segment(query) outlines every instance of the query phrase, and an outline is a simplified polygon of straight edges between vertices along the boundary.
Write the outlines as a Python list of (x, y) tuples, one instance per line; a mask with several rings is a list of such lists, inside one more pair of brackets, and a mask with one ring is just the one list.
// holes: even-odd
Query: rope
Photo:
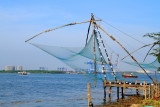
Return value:
[(108, 62), (110, 66), (111, 70), (113, 73), (115, 81), (117, 81), (117, 79), (113, 69), (113, 66), (110, 59), (106, 49), (101, 35), (98, 29), (98, 28), (97, 26), (98, 33), (100, 37), (102, 45), (104, 49), (105, 53), (107, 57)]
[[(101, 51), (99, 41), (97, 36), (96, 38), (97, 42), (99, 49), (98, 47), (100, 54), (101, 61), (102, 69), (102, 73), (104, 74), (104, 78), (106, 81), (106, 74), (104, 65), (102, 52)], [(94, 29), (95, 34), (97, 34), (97, 33)]]
[[(90, 29), (91, 23), (91, 21), (90, 21), (87, 34), (86, 41), (85, 47), (87, 44), (88, 38)], [(91, 19), (92, 21), (92, 18)]]
[(119, 45), (120, 45), (121, 48), (131, 57), (133, 61), (135, 61), (138, 65), (147, 75), (152, 81), (154, 83), (155, 83), (151, 76), (146, 72), (146, 71), (138, 62), (128, 51), (128, 50), (125, 49), (122, 44), (118, 41), (112, 36), (106, 32), (103, 28), (95, 23), (97, 26), (99, 28), (107, 35), (114, 41)]
[(156, 44), (153, 44), (152, 46), (147, 53), (143, 61), (144, 62), (147, 57), (149, 53)]
[[(141, 41), (135, 38), (128, 34), (123, 31), (122, 31), (119, 29), (108, 23), (102, 20), (102, 22), (103, 22), (108, 25), (122, 33), (127, 36), (139, 42), (140, 43), (145, 45), (146, 44)], [(98, 18), (98, 17), (97, 16), (97, 18)]]
[[(151, 44), (147, 44), (149, 45), (145, 45), (141, 47), (130, 53), (131, 54), (138, 51), (139, 50), (150, 45), (153, 45)], [(125, 56), (124, 58), (120, 59), (123, 60), (127, 57), (130, 55)]]

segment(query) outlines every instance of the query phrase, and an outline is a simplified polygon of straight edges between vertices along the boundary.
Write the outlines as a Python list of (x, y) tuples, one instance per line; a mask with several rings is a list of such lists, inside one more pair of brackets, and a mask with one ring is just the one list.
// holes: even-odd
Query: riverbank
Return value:
[(101, 105), (96, 105), (96, 107), (143, 107), (147, 106), (154, 107), (160, 107), (160, 98), (159, 98), (155, 100), (142, 100), (145, 99), (141, 96), (128, 96), (128, 97), (124, 99), (120, 99), (116, 102), (112, 102)]
[[(30, 73), (45, 73), (58, 74), (64, 74), (65, 72), (64, 71), (60, 71), (52, 70), (51, 71), (47, 70), (25, 70), (25, 72)], [(1, 70), (0, 73), (17, 73), (21, 71), (7, 71)]]

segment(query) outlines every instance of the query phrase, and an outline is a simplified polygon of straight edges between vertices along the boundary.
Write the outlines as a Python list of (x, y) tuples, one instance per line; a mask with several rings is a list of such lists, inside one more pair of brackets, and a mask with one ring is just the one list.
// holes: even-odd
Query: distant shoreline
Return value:
[[(64, 74), (66, 72), (64, 71), (49, 70), (25, 70), (25, 72), (32, 73), (44, 73), (57, 74)], [(14, 73), (23, 72), (21, 71), (10, 71), (0, 70), (0, 73)]]

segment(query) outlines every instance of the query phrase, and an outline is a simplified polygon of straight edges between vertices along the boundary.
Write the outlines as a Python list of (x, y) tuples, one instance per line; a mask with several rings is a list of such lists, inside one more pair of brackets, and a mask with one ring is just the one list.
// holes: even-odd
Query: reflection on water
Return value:
[[(98, 81), (97, 83), (97, 87), (94, 87), (93, 80), (90, 79), (80, 74), (35, 74), (23, 75), (4, 73), (0, 74), (0, 106), (5, 107), (51, 107), (55, 106), (72, 107), (80, 107), (87, 106), (87, 98), (86, 100), (87, 94), (87, 83), (90, 82), (91, 84), (91, 94), (92, 100), (94, 104), (99, 104), (103, 102), (103, 90), (102, 81)], [(142, 82), (145, 78), (146, 79), (144, 74), (138, 74), (139, 78), (138, 79)], [(116, 96), (113, 92), (112, 96), (114, 101), (116, 97)], [(119, 73), (119, 77), (121, 76)]]

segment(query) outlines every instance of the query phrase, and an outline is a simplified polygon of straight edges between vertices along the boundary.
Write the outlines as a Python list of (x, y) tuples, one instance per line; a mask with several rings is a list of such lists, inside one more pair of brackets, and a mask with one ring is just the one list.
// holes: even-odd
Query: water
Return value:
[[(37, 74), (21, 75), (10, 73), (1, 73), (0, 76), (0, 107), (82, 107), (87, 106), (87, 83), (90, 82), (91, 84), (91, 94), (92, 100), (95, 105), (103, 103), (103, 88), (101, 80), (97, 82), (97, 87), (94, 87), (93, 80), (90, 79), (80, 74)], [(142, 81), (147, 78), (142, 74), (139, 74), (140, 80)], [(113, 100), (116, 99), (116, 95), (112, 93), (113, 99)]]
[[(87, 98), (86, 100), (87, 94), (87, 85), (88, 81), (93, 83), (93, 81), (80, 74), (34, 74), (24, 75), (1, 73), (0, 76), (0, 106), (5, 107), (52, 107), (56, 106), (71, 107), (80, 107), (87, 106)], [(96, 91), (96, 89), (98, 94), (102, 95), (104, 94), (99, 94), (103, 92), (102, 88), (99, 84), (97, 87), (92, 89), (92, 91)], [(102, 92), (99, 92), (99, 90), (102, 90)], [(99, 103), (98, 99), (96, 102)], [(95, 93), (93, 92), (93, 96)]]

